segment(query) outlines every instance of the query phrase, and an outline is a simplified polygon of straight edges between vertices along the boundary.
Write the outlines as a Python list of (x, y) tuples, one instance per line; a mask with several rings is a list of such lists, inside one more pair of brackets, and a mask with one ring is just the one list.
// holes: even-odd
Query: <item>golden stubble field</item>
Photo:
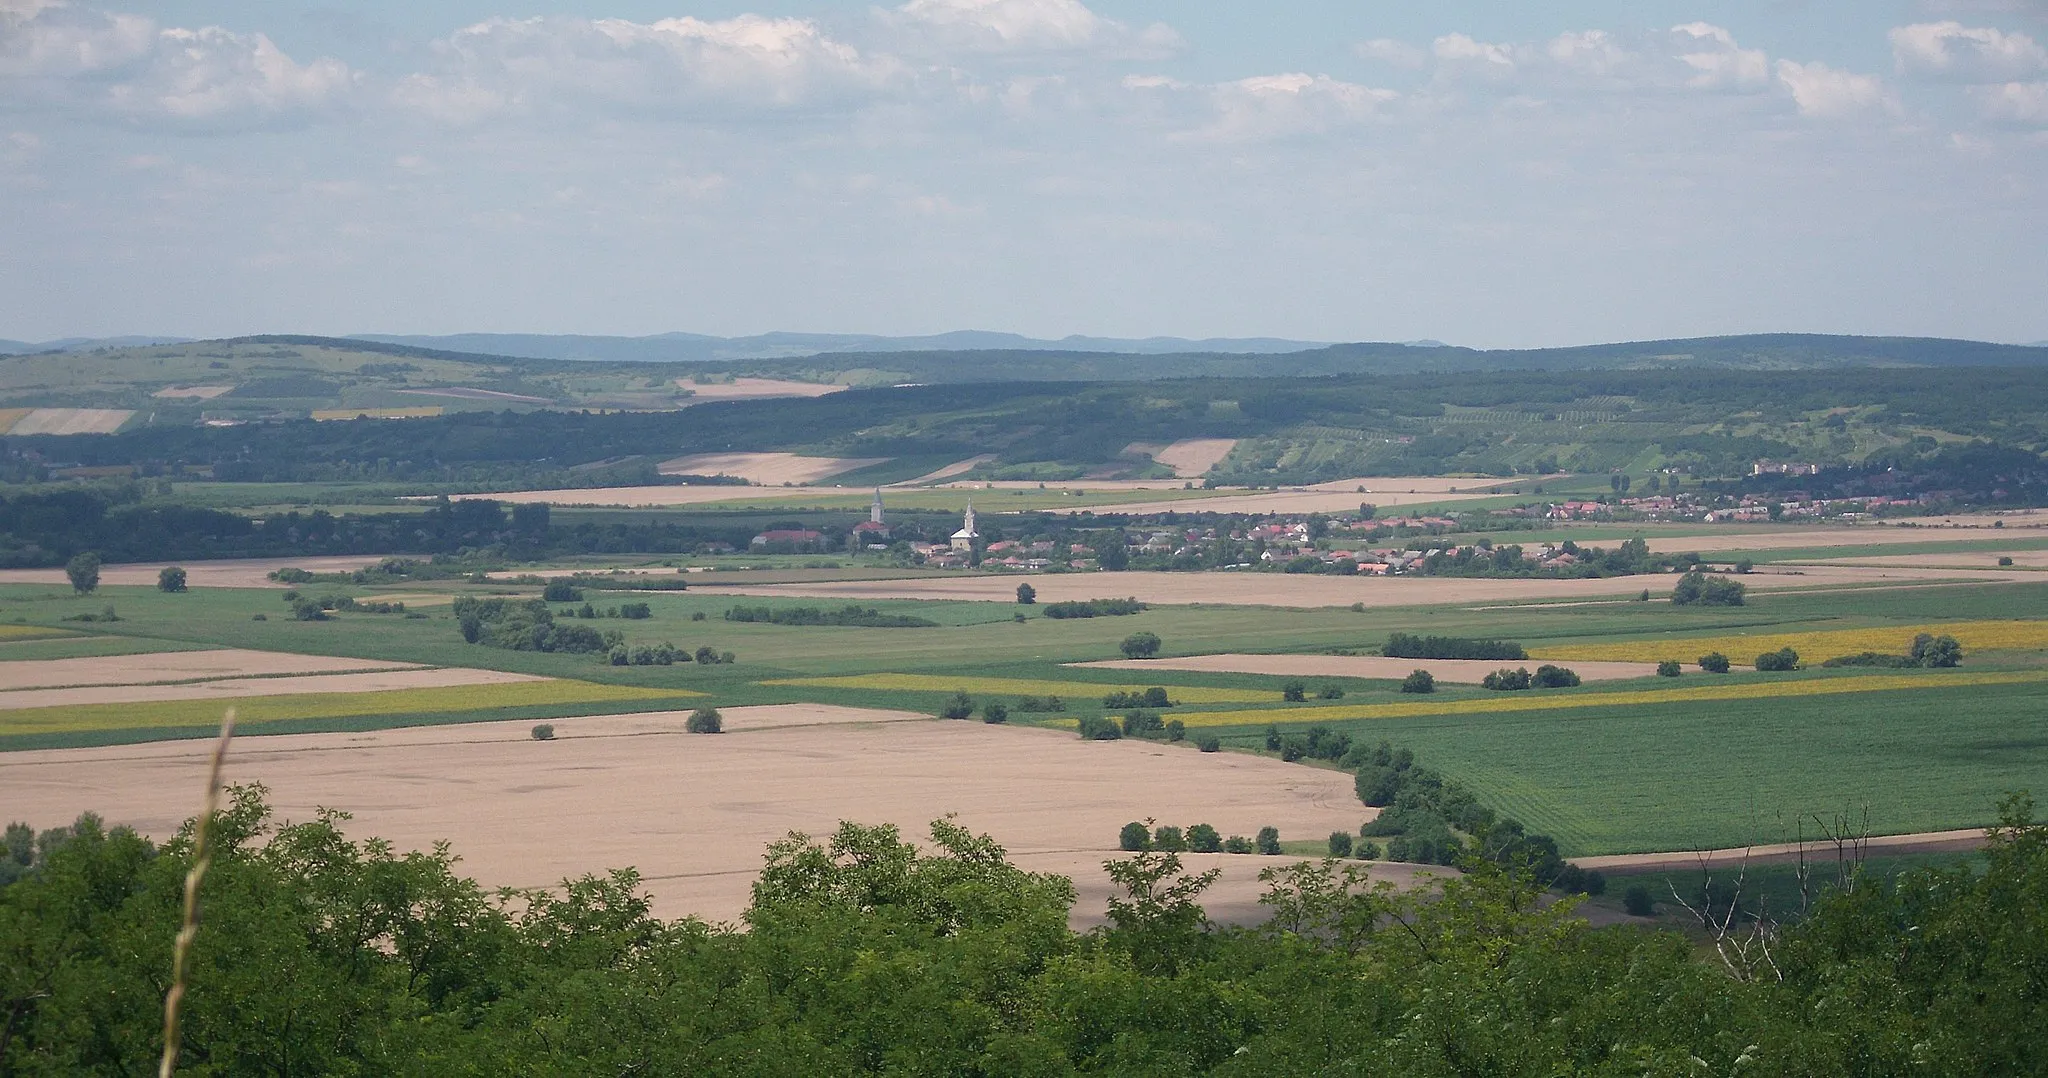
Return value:
[[(1137, 741), (1087, 742), (1063, 732), (812, 705), (727, 709), (728, 734), (682, 735), (682, 713), (556, 720), (556, 741), (531, 741), (528, 723), (493, 723), (356, 733), (247, 737), (234, 744), (228, 781), (266, 783), (280, 817), (303, 821), (323, 806), (351, 811), (353, 837), (382, 836), (409, 850), (446, 838), (463, 859), (460, 870), (489, 885), (544, 886), (576, 874), (637, 865), (661, 915), (730, 919), (742, 912), (766, 845), (793, 830), (826, 837), (841, 820), (893, 824), (921, 839), (928, 821), (953, 812), (966, 827), (992, 834), (1024, 868), (1073, 874), (1082, 893), (1076, 922), (1098, 921), (1109, 886), (1101, 870), (1125, 821), (1150, 817), (1181, 826), (1208, 821), (1226, 834), (1253, 835), (1260, 826), (1276, 826), (1284, 839), (1321, 839), (1334, 830), (1353, 831), (1373, 813), (1356, 801), (1349, 774), (1258, 757)], [(88, 810), (161, 839), (197, 806), (209, 742), (196, 740), (132, 746), (0, 753), (0, 816), (52, 827)], [(1221, 855), (1191, 859), (1227, 869), (1208, 904), (1214, 917), (1256, 918), (1257, 872), (1281, 859)], [(1374, 871), (1404, 881), (1414, 869), (1385, 865)]]
[[(1154, 669), (1308, 677), (1345, 677), (1375, 679), (1401, 679), (1417, 668), (1429, 671), (1438, 681), (1479, 685), (1487, 675), (1503, 668), (1533, 668), (1541, 663), (1536, 660), (1503, 661), (1424, 659), (1302, 654), (1214, 654), (1145, 660), (1112, 660), (1068, 664), (1076, 667), (1135, 670)], [(1572, 663), (1570, 668), (1588, 682), (1649, 677), (1655, 675), (1655, 663), (1593, 661)]]

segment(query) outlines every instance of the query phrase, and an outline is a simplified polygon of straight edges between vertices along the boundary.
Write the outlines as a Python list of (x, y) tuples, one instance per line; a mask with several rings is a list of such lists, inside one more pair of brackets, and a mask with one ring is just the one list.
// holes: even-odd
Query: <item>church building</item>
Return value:
[(981, 537), (976, 528), (975, 513), (970, 500), (965, 511), (963, 527), (951, 536), (950, 544), (953, 550), (964, 553), (970, 552)]

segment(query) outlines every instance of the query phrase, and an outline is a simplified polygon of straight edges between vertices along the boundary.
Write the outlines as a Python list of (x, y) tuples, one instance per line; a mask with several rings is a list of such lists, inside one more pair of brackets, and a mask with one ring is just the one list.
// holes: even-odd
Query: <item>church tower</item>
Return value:
[(976, 528), (975, 513), (970, 500), (964, 514), (963, 527), (952, 535), (950, 544), (953, 550), (960, 552), (970, 552), (980, 536)]
[(880, 525), (884, 524), (884, 510), (881, 493), (879, 487), (874, 490), (870, 511), (869, 523)]

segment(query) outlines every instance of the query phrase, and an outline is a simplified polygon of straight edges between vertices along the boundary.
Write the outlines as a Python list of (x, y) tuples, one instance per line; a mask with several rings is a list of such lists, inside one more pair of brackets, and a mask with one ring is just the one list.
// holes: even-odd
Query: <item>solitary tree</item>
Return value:
[(1143, 822), (1133, 821), (1124, 825), (1120, 833), (1119, 843), (1120, 849), (1126, 852), (1141, 852), (1151, 847), (1152, 835), (1151, 829)]
[(1255, 841), (1257, 852), (1262, 855), (1275, 856), (1282, 852), (1277, 828), (1270, 826), (1260, 828), (1257, 834)]
[(1157, 656), (1162, 642), (1157, 635), (1148, 631), (1140, 631), (1125, 638), (1120, 645), (1120, 650), (1127, 658), (1136, 659), (1152, 658)]
[(1723, 674), (1728, 673), (1731, 667), (1730, 661), (1724, 654), (1717, 652), (1711, 652), (1698, 658), (1698, 664), (1705, 672)]
[(989, 724), (1002, 724), (1007, 722), (1008, 710), (1004, 704), (997, 702), (990, 702), (982, 707), (983, 721)]
[(1306, 688), (1303, 682), (1296, 680), (1286, 683), (1283, 687), (1283, 701), (1290, 702), (1300, 702), (1306, 699)]
[(166, 567), (159, 572), (158, 588), (163, 593), (182, 593), (187, 591), (187, 573), (185, 569), (178, 567)]
[(1186, 835), (1187, 844), (1191, 852), (1202, 853), (1216, 853), (1221, 851), (1222, 839), (1219, 833), (1211, 824), (1199, 823), (1188, 828)]
[(1661, 677), (1681, 677), (1682, 670), (1680, 662), (1674, 659), (1667, 659), (1659, 662), (1656, 669), (1656, 674)]
[(722, 716), (715, 708), (705, 707), (694, 710), (686, 722), (686, 731), (690, 733), (717, 734), (722, 732)]
[(1959, 666), (1963, 655), (1959, 641), (1953, 636), (1944, 634), (1939, 636), (1923, 633), (1917, 635), (1911, 646), (1910, 657), (1922, 667), (1947, 668)]
[(1027, 582), (1019, 584), (1016, 590), (1016, 600), (1019, 605), (1033, 605), (1036, 601), (1036, 592), (1034, 587)]
[(80, 595), (90, 594), (98, 588), (102, 560), (97, 553), (88, 551), (77, 554), (68, 561), (65, 571), (75, 592)]
[(1401, 693), (1416, 694), (1429, 694), (1434, 692), (1436, 687), (1435, 680), (1432, 674), (1426, 670), (1418, 669), (1411, 672), (1403, 681), (1400, 688)]
[(1334, 858), (1346, 858), (1351, 856), (1353, 847), (1353, 838), (1349, 832), (1341, 831), (1335, 831), (1330, 834), (1328, 842), (1329, 855)]

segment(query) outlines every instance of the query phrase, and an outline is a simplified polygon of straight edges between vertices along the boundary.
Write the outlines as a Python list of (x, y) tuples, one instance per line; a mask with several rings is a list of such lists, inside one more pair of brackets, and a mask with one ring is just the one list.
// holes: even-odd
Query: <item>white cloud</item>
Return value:
[(1173, 54), (1185, 45), (1179, 34), (1164, 23), (1154, 23), (1139, 30), (1098, 14), (1078, 0), (910, 0), (884, 17), (894, 28), (920, 34), (943, 46), (982, 52), (1071, 51), (1108, 51), (1123, 55), (1157, 57)]
[(1887, 109), (1895, 107), (1880, 78), (1838, 70), (1819, 62), (1807, 63), (1779, 60), (1776, 66), (1777, 78), (1791, 94), (1801, 115), (1824, 119), (1843, 118), (1876, 109)]
[(1428, 55), (1423, 49), (1403, 41), (1382, 38), (1365, 41), (1357, 44), (1354, 48), (1360, 57), (1408, 69), (1421, 68), (1427, 61)]
[(1224, 82), (1209, 88), (1210, 102), (1214, 112), (1212, 121), (1195, 133), (1197, 137), (1231, 141), (1266, 139), (1326, 131), (1335, 126), (1370, 118), (1401, 95), (1390, 90), (1376, 89), (1319, 75), (1284, 73)]
[(1767, 87), (1770, 80), (1770, 66), (1766, 53), (1761, 50), (1742, 49), (1728, 30), (1703, 22), (1694, 22), (1673, 27), (1672, 32), (1683, 44), (1679, 59), (1694, 72), (1688, 84), (1699, 89), (1728, 89), (1754, 91)]
[(212, 127), (250, 122), (269, 123), (330, 107), (346, 97), (357, 77), (344, 63), (326, 57), (299, 64), (262, 33), (243, 34), (219, 27), (161, 28), (147, 17), (73, 9), (63, 5), (16, 0), (0, 14), (0, 79), (13, 82), (12, 96), (133, 118)]
[(1478, 41), (1464, 33), (1453, 33), (1438, 38), (1433, 42), (1432, 53), (1440, 61), (1452, 63), (1468, 63), (1510, 71), (1515, 65), (1511, 47)]
[(2048, 126), (2048, 82), (2011, 82), (1999, 86), (1979, 88), (1977, 92), (1988, 116), (1997, 122), (2027, 126)]
[(1994, 28), (1972, 28), (1953, 21), (1900, 26), (1888, 32), (1897, 68), (1901, 73), (1958, 79), (1966, 82), (1989, 83), (2028, 76), (2048, 69), (2048, 50), (2024, 33), (2002, 31)]
[(1558, 35), (1545, 45), (1544, 52), (1548, 59), (1562, 67), (1581, 74), (1602, 77), (1615, 74), (1630, 60), (1628, 53), (1606, 31), (1590, 30), (1579, 32), (1569, 32)]
[(402, 79), (393, 96), (401, 104), (442, 120), (470, 120), (502, 110), (577, 103), (606, 105), (654, 113), (684, 112), (699, 108), (782, 110), (827, 107), (869, 97), (905, 74), (901, 63), (890, 57), (865, 55), (851, 45), (829, 38), (812, 20), (747, 15), (713, 22), (684, 16), (644, 24), (621, 19), (591, 20), (571, 17), (495, 18), (465, 28), (436, 44), (440, 69)]

